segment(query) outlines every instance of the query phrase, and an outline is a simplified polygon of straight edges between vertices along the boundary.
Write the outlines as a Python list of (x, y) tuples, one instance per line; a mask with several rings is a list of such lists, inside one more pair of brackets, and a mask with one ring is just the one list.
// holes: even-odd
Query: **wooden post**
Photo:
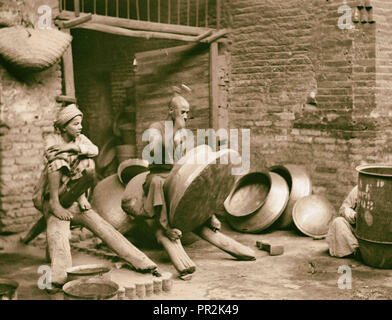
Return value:
[(216, 2), (216, 6), (217, 14), (216, 12), (217, 20), (217, 29), (221, 28), (220, 27), (221, 13), (221, 0), (217, 0)]
[(196, 22), (195, 26), (198, 27), (199, 25), (199, 0), (196, 0)]
[(147, 0), (147, 20), (150, 21), (150, 0)]
[[(72, 50), (72, 44), (70, 44), (68, 48), (65, 52), (62, 59), (63, 61), (63, 73), (65, 85), (65, 95), (73, 97), (75, 97), (74, 73), (73, 63)], [(70, 33), (69, 29), (63, 29), (63, 32)]]
[(108, 13), (108, 0), (105, 0), (105, 14), (107, 17)]
[(236, 258), (240, 260), (248, 261), (251, 260), (255, 260), (255, 252), (251, 249), (249, 247), (245, 246), (231, 238), (225, 235), (218, 231), (214, 232), (208, 227), (203, 226), (193, 231), (202, 238), (218, 248), (226, 252)]
[(210, 0), (205, 0), (205, 26), (207, 29), (208, 25), (208, 1)]
[(78, 17), (79, 17), (80, 13), (80, 1), (78, 0), (74, 0), (74, 8), (75, 16)]
[(136, 6), (137, 16), (137, 20), (140, 20), (140, 16), (139, 5), (139, 0), (136, 0)]
[(180, 19), (180, 10), (181, 4), (180, 0), (177, 0), (177, 24), (180, 24), (181, 20)]
[(130, 16), (130, 0), (127, 0), (127, 17), (129, 20)]
[(187, 0), (187, 24), (189, 27), (190, 23), (190, 0)]
[(161, 14), (160, 9), (161, 3), (160, 5), (160, 0), (158, 0), (158, 9), (157, 7), (158, 11), (158, 23), (160, 23), (161, 19), (160, 18)]
[(171, 0), (168, 0), (168, 24), (172, 23), (171, 22)]
[(119, 0), (116, 0), (116, 17), (119, 17)]
[(59, 2), (59, 11), (61, 12), (63, 10), (62, 5), (62, 0), (57, 1)]
[(210, 44), (210, 53), (209, 57), (210, 69), (210, 128), (215, 130), (219, 129), (218, 126), (218, 116), (219, 110), (218, 97), (219, 93), (218, 80), (218, 43), (214, 42)]
[(93, 8), (94, 7), (93, 9), (94, 11), (94, 14), (96, 14), (96, 0), (94, 0)]

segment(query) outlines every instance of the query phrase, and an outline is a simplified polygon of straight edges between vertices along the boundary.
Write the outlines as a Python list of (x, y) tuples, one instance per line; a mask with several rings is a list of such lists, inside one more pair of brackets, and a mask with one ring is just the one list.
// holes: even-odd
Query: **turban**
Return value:
[(67, 106), (62, 108), (59, 112), (57, 116), (57, 118), (55, 122), (55, 127), (60, 128), (64, 127), (67, 123), (77, 116), (82, 116), (83, 118), (83, 113), (79, 110), (75, 104), (71, 104)]

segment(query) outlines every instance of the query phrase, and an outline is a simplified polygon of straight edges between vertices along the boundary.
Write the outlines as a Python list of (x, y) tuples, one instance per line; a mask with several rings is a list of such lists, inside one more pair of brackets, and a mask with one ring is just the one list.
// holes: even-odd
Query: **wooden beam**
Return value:
[(227, 29), (223, 29), (221, 30), (216, 32), (207, 38), (204, 39), (200, 42), (205, 43), (211, 43), (216, 40), (222, 37), (228, 33), (229, 33), (229, 30)]
[(176, 40), (190, 42), (197, 42), (196, 37), (192, 36), (188, 36), (176, 34), (166, 33), (161, 32), (139, 31), (131, 30), (123, 28), (111, 26), (103, 24), (93, 23), (89, 22), (78, 26), (75, 28), (80, 28), (108, 33), (116, 35), (132, 37), (137, 37), (149, 39), (151, 38), (162, 39)]
[(56, 24), (61, 28), (71, 28), (91, 20), (92, 18), (92, 17), (91, 13), (84, 15), (71, 20), (65, 21), (60, 21), (57, 23)]
[(218, 111), (219, 105), (219, 90), (218, 67), (218, 43), (214, 42), (210, 46), (209, 62), (210, 66), (210, 124), (210, 128), (213, 128), (215, 130), (219, 129), (218, 126), (219, 125), (218, 121), (219, 109)]
[(206, 38), (211, 35), (213, 31), (211, 30), (208, 31), (196, 37), (196, 41), (201, 41), (201, 40)]
[(60, 95), (56, 97), (56, 101), (58, 102), (62, 102), (77, 103), (77, 99), (73, 96)]
[[(72, 51), (72, 46), (71, 43), (65, 52), (62, 59), (63, 61), (63, 73), (65, 85), (65, 95), (68, 96), (75, 97), (75, 93), (74, 74), (73, 62)], [(66, 29), (62, 32), (70, 33), (69, 29)]]
[[(172, 33), (188, 35), (199, 35), (209, 30), (215, 30), (210, 28), (176, 25), (161, 23), (142, 21), (131, 19), (119, 18), (99, 15), (93, 14), (91, 22), (96, 23), (104, 24), (116, 27), (139, 30), (147, 31)], [(60, 19), (72, 19), (74, 16), (72, 11), (63, 11), (60, 15)], [(82, 12), (81, 16), (85, 15)]]

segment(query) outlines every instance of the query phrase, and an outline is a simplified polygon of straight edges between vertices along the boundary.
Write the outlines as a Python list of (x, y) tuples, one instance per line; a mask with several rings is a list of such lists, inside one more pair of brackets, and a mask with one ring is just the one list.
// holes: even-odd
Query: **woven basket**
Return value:
[(33, 71), (40, 71), (48, 68), (55, 64), (61, 57), (72, 41), (72, 36), (63, 32), (54, 29), (42, 30), (30, 29), (18, 26), (14, 27), (4, 28), (0, 29), (0, 54), (4, 59), (7, 62), (15, 68)]

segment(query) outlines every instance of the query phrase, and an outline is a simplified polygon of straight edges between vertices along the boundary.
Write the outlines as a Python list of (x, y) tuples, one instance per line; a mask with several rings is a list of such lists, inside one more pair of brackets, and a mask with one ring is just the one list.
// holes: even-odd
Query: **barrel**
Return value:
[(64, 300), (113, 300), (117, 299), (117, 295), (119, 288), (118, 284), (112, 281), (100, 278), (91, 278), (85, 279), (74, 280), (66, 283), (63, 287), (64, 296)]
[(358, 172), (358, 199), (357, 220), (355, 232), (358, 239), (360, 252), (364, 263), (373, 267), (389, 269), (392, 268), (392, 166), (388, 165), (364, 165), (356, 168)]

